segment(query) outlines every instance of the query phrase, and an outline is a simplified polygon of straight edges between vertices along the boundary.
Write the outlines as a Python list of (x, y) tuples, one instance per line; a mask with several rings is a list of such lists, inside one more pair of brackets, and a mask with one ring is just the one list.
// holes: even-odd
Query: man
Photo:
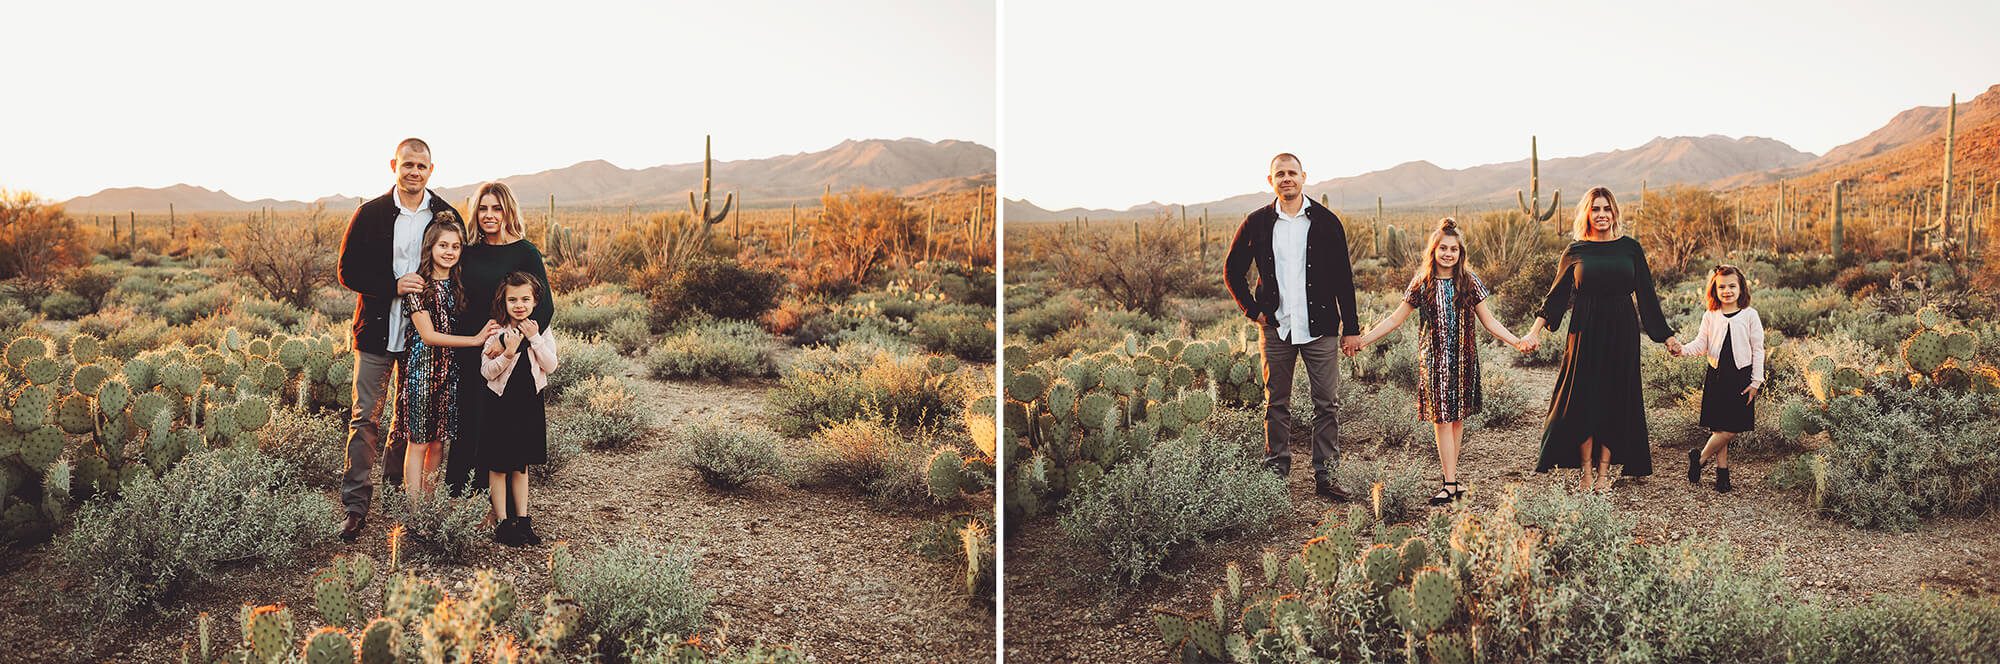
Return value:
[[(1313, 202), (1303, 191), (1305, 175), (1299, 158), (1284, 152), (1271, 159), (1267, 180), (1276, 194), (1276, 201), (1245, 216), (1225, 260), (1225, 280), (1232, 297), (1247, 317), (1260, 323), (1266, 400), (1266, 464), (1283, 478), (1291, 471), (1289, 404), (1297, 358), (1304, 361), (1315, 413), (1311, 431), (1311, 454), (1316, 494), (1337, 500), (1348, 500), (1348, 494), (1333, 483), (1332, 472), (1338, 462), (1337, 361), (1340, 354), (1359, 350), (1359, 334), (1351, 265), (1343, 225), (1332, 211)], [(1254, 264), (1258, 278), (1253, 290), (1244, 272)]]
[[(417, 274), (424, 228), (435, 219), (447, 214), (459, 220), (458, 211), (425, 187), (433, 172), (429, 146), (421, 139), (411, 138), (399, 142), (390, 165), (397, 178), (393, 190), (358, 207), (350, 221), (340, 250), (337, 274), (340, 285), (359, 294), (351, 329), (356, 358), (345, 467), (340, 494), (347, 517), (339, 536), (350, 543), (358, 538), (374, 493), (369, 474), (385, 437), (378, 426), (382, 400), (392, 375), (401, 379), (407, 344), (415, 334), (402, 307), (401, 296), (421, 291), (425, 281)], [(384, 451), (384, 483), (400, 487), (405, 446), (392, 441)]]

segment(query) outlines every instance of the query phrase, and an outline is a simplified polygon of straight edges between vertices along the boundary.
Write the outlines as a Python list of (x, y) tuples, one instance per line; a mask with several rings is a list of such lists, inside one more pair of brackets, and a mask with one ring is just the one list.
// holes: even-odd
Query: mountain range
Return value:
[[(1702, 185), (1718, 189), (1754, 188), (1783, 179), (1810, 178), (1816, 174), (1855, 173), (1861, 168), (1921, 160), (1922, 154), (1940, 155), (1947, 109), (1940, 106), (1908, 108), (1868, 135), (1819, 155), (1799, 151), (1780, 141), (1761, 137), (1660, 137), (1636, 147), (1581, 156), (1540, 160), (1540, 177), (1544, 205), (1556, 188), (1575, 194), (1600, 183), (1620, 192), (1682, 184)], [(1377, 195), (1389, 206), (1511, 205), (1530, 178), (1528, 159), (1446, 170), (1426, 161), (1412, 161), (1387, 169), (1308, 184), (1307, 193), (1343, 199), (1347, 207), (1358, 209)], [(1049, 211), (1022, 199), (1005, 199), (1005, 219), (1012, 221), (1068, 220), (1076, 217), (1111, 218), (1151, 217), (1178, 206), (1152, 202), (1121, 210), (1071, 208)], [(1983, 135), (1988, 124), (2000, 130), (2000, 84), (1971, 100), (1959, 102), (1958, 127), (1960, 142)], [(1273, 194), (1257, 191), (1214, 201), (1186, 203), (1189, 210), (1205, 209), (1212, 214), (1239, 215), (1269, 203)], [(1980, 153), (1960, 148), (1960, 163), (1980, 158)]]
[[(847, 140), (826, 150), (760, 159), (714, 161), (711, 178), (715, 197), (735, 191), (740, 205), (772, 207), (814, 200), (828, 187), (838, 191), (856, 187), (889, 190), (912, 197), (993, 186), (996, 158), (993, 148), (967, 141), (908, 139)], [(546, 202), (552, 193), (562, 206), (685, 205), (687, 193), (701, 188), (701, 162), (628, 169), (598, 159), (555, 169), (500, 178), (511, 187), (524, 207)], [(166, 212), (170, 203), (176, 211), (238, 212), (270, 207), (279, 210), (304, 208), (312, 203), (266, 199), (243, 201), (224, 192), (186, 184), (157, 188), (112, 188), (64, 202), (70, 212)], [(333, 209), (353, 207), (365, 197), (334, 195), (315, 200)], [(454, 202), (469, 197), (478, 183), (437, 189), (439, 194)]]

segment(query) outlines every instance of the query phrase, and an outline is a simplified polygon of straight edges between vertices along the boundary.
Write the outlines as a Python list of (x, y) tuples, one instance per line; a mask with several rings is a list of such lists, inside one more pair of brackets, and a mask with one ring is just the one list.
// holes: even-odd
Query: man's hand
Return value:
[(1341, 336), (1341, 347), (1344, 354), (1350, 357), (1354, 356), (1362, 348), (1361, 337), (1357, 335)]
[(402, 276), (396, 282), (398, 295), (411, 294), (421, 292), (425, 282), (423, 278), (418, 274), (413, 272)]

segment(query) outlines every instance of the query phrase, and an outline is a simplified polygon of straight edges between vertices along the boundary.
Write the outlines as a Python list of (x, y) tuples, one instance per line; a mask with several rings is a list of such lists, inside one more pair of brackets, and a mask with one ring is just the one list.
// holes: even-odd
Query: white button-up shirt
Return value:
[[(416, 272), (420, 265), (423, 232), (433, 218), (429, 205), (431, 198), (430, 192), (426, 189), (418, 206), (414, 210), (401, 206), (399, 194), (392, 191), (391, 198), (397, 209), (392, 241), (392, 267), (397, 277)], [(391, 352), (403, 352), (406, 347), (405, 337), (408, 333), (401, 296), (392, 299), (389, 313), (387, 350)]]
[(1302, 196), (1303, 201), (1296, 215), (1287, 215), (1283, 210), (1281, 201), (1273, 205), (1278, 214), (1271, 235), (1279, 297), (1279, 304), (1275, 319), (1280, 337), (1296, 345), (1306, 344), (1318, 338), (1310, 332), (1306, 290), (1306, 244), (1311, 222), (1306, 213), (1313, 202), (1309, 196)]

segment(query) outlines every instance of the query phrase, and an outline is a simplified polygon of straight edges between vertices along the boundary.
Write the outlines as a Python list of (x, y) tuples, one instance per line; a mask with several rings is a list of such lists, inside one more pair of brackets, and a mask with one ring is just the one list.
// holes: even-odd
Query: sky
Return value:
[(2000, 2), (1742, 2), (1240, 2), (1093, 3), (1058, 0), (1008, 0), (1003, 7), (1003, 195), (1054, 210), (1075, 206), (1120, 209), (1150, 201), (1191, 204), (1265, 189), (1268, 157), (1284, 150), (1300, 154), (1311, 183), (1422, 160), (1451, 169), (1524, 159), (1534, 134), (1544, 159), (1638, 147), (1656, 136), (1761, 135), (1816, 154), (1863, 136), (1914, 105), (1943, 107), (1955, 92), (1963, 102), (2000, 81)]
[(394, 179), (388, 164), (395, 144), (407, 135), (425, 138), (434, 149), (436, 188), (602, 160), (630, 169), (701, 160), (704, 134), (713, 134), (716, 160), (749, 159), (823, 150), (847, 139), (891, 138), (954, 139), (996, 145), (995, 1), (858, 0), (838, 2), (496, 2), (222, 3), (84, 2), (8, 3), (0, 9), (6, 102), (0, 102), (0, 189), (28, 190), (55, 202), (110, 187), (188, 184), (223, 190), (240, 199), (310, 200), (326, 195), (367, 196), (386, 191)]

